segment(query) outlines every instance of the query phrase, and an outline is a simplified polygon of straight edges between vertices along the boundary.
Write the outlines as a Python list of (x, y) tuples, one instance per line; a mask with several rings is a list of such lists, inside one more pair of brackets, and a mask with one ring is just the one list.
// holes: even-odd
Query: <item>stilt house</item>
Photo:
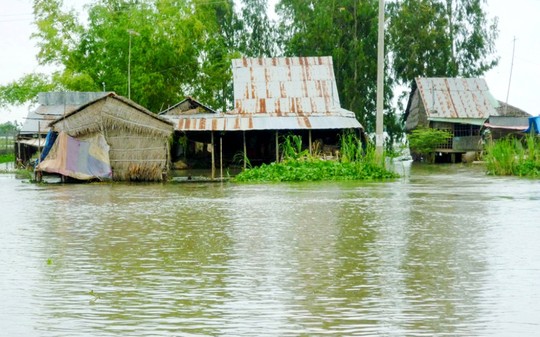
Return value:
[(461, 154), (482, 150), (481, 128), (490, 116), (499, 116), (497, 109), (498, 103), (492, 96), (484, 79), (476, 78), (417, 78), (413, 84), (405, 114), (405, 130), (409, 132), (417, 128), (432, 128), (450, 131), (453, 136), (448, 142), (439, 145), (435, 152), (449, 161), (461, 161)]
[(315, 151), (314, 144), (318, 144), (320, 150), (324, 148), (330, 149), (338, 143), (339, 134), (345, 130), (352, 130), (360, 134), (364, 131), (354, 113), (341, 107), (331, 57), (293, 57), (289, 58), (246, 58), (232, 60), (232, 66), (234, 93), (234, 110), (224, 113), (217, 113), (210, 109), (201, 108), (193, 113), (175, 113), (170, 109), (164, 112), (163, 116), (174, 123), (177, 136), (182, 135), (188, 142), (195, 141), (207, 144), (208, 165), (228, 166), (235, 163), (235, 158), (246, 158), (253, 165), (278, 161), (280, 156), (279, 145), (282, 136), (289, 134), (301, 135), (305, 146), (311, 151)]

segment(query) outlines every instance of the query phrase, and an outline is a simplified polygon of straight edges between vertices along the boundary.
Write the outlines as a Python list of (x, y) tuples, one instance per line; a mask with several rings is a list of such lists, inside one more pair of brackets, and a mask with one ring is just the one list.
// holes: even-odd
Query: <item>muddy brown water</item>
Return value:
[(35, 185), (17, 179), (11, 174), (0, 174), (0, 336), (375, 336), (534, 336), (540, 332), (540, 180), (486, 176), (481, 167), (457, 165), (428, 166), (401, 164), (402, 178), (388, 182), (299, 183), (295, 184), (236, 184), (232, 183)]

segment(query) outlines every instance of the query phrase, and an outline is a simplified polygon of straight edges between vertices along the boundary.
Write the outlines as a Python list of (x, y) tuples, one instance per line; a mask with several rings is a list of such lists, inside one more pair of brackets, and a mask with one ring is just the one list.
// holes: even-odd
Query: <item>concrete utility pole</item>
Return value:
[(378, 31), (378, 46), (377, 69), (377, 79), (376, 118), (376, 153), (381, 156), (383, 152), (383, 145), (384, 141), (383, 130), (383, 119), (384, 97), (384, 7), (385, 9), (384, 0), (379, 0)]

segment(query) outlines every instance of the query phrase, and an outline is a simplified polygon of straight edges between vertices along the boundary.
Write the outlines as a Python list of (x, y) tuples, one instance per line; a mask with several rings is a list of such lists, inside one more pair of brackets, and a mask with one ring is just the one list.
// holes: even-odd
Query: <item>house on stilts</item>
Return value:
[(492, 96), (484, 79), (476, 78), (416, 78), (413, 84), (404, 116), (405, 120), (405, 131), (409, 132), (418, 128), (431, 128), (449, 131), (453, 136), (443, 144), (439, 144), (434, 152), (438, 155), (434, 157), (436, 162), (461, 162), (464, 154), (482, 151), (482, 144), (481, 129), (490, 116), (499, 116), (497, 109), (498, 103)]
[(212, 168), (212, 177), (219, 166), (221, 176), (223, 167), (246, 164), (257, 165), (280, 160), (280, 143), (283, 137), (290, 134), (298, 135), (302, 137), (304, 147), (312, 153), (316, 151), (332, 153), (338, 143), (340, 133), (349, 130), (363, 136), (363, 128), (356, 118), (354, 113), (341, 107), (331, 57), (292, 57), (288, 58), (245, 58), (232, 60), (232, 68), (234, 92), (234, 110), (227, 112), (217, 112), (190, 98), (160, 113), (160, 115), (173, 123), (175, 127), (175, 143), (180, 145), (179, 151), (173, 151), (173, 160), (186, 160), (191, 167), (194, 162), (205, 168)]

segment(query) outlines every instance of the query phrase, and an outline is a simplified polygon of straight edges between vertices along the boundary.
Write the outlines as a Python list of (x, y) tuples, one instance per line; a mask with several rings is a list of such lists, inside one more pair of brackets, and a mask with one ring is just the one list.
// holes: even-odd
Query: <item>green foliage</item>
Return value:
[(13, 121), (15, 122), (8, 122), (1, 124), (0, 125), (0, 136), (13, 136), (17, 135), (21, 125), (18, 124), (17, 121)]
[(307, 149), (303, 149), (302, 141), (302, 137), (298, 135), (289, 135), (284, 137), (281, 145), (282, 149), (282, 157), (286, 160), (299, 160), (307, 158), (309, 156), (309, 152)]
[(389, 35), (388, 44), (393, 56), (392, 61), (393, 75), (397, 83), (408, 85), (417, 77), (474, 77), (482, 75), (497, 65), (498, 59), (494, 57), (495, 49), (495, 41), (498, 35), (497, 20), (488, 20), (486, 12), (482, 5), (483, 0), (403, 0), (389, 3), (388, 9), (389, 15)]
[(512, 138), (506, 138), (492, 143), (487, 146), (485, 150), (485, 158), (488, 174), (499, 175), (507, 175), (524, 176), (538, 178), (540, 177), (540, 138), (533, 135), (528, 135), (524, 142), (518, 139)]
[[(337, 85), (342, 107), (355, 112), (357, 118), (368, 132), (373, 132), (375, 128), (377, 60), (377, 45), (378, 5), (376, 1), (365, 1), (345, 0), (341, 1), (327, 0), (312, 1), (308, 6), (304, 0), (282, 0), (278, 3), (277, 12), (280, 16), (280, 32), (284, 50), (286, 55), (295, 56), (332, 56)], [(390, 104), (393, 93), (391, 76), (385, 76), (385, 128), (392, 138), (397, 138), (401, 133), (401, 127), (393, 109)]]
[(9, 153), (7, 154), (0, 154), (0, 163), (4, 163), (15, 162), (15, 157), (13, 153)]
[[(37, 74), (29, 75), (0, 88), (0, 107), (28, 102), (39, 92), (52, 90), (111, 91), (127, 96), (153, 111), (158, 112), (190, 95), (217, 109), (233, 109), (231, 59), (240, 57), (289, 56), (332, 56), (341, 106), (356, 113), (356, 117), (369, 133), (375, 130), (378, 9), (378, 1), (334, 0), (279, 0), (277, 7), (277, 23), (268, 18), (268, 0), (188, 0), (182, 1), (160, 0), (102, 0), (90, 2), (86, 8), (88, 19), (84, 24), (78, 20), (79, 15), (66, 7), (62, 0), (34, 0), (34, 22), (38, 30), (32, 36), (39, 49), (37, 57), (40, 64), (59, 66), (60, 70), (50, 77)], [(384, 123), (392, 145), (402, 134), (402, 126), (391, 103), (396, 84), (409, 84), (416, 76), (478, 76), (492, 68), (497, 62), (493, 55), (498, 22), (489, 20), (480, 0), (401, 0), (388, 2), (387, 9), (386, 55), (392, 55), (386, 61)], [(128, 72), (130, 77), (128, 94)]]
[(384, 160), (378, 160), (373, 146), (369, 146), (363, 152), (359, 139), (354, 134), (350, 133), (341, 138), (341, 147), (345, 146), (346, 156), (341, 155), (340, 160), (324, 160), (310, 155), (306, 151), (301, 149), (301, 138), (298, 142), (298, 136), (288, 136), (283, 143), (283, 150), (284, 160), (279, 163), (265, 164), (243, 171), (233, 179), (239, 182), (250, 182), (257, 181), (274, 182), (301, 181), (374, 180), (397, 178), (397, 174), (385, 169)]
[(428, 155), (434, 151), (439, 145), (444, 143), (450, 138), (452, 138), (452, 134), (448, 131), (429, 128), (420, 128), (412, 131), (408, 136), (410, 151), (422, 155)]
[(4, 108), (10, 105), (21, 105), (27, 102), (34, 100), (39, 92), (44, 92), (54, 90), (56, 87), (48, 76), (35, 73), (37, 74), (32, 74), (24, 75), (23, 77), (4, 86), (0, 86), (0, 108)]

